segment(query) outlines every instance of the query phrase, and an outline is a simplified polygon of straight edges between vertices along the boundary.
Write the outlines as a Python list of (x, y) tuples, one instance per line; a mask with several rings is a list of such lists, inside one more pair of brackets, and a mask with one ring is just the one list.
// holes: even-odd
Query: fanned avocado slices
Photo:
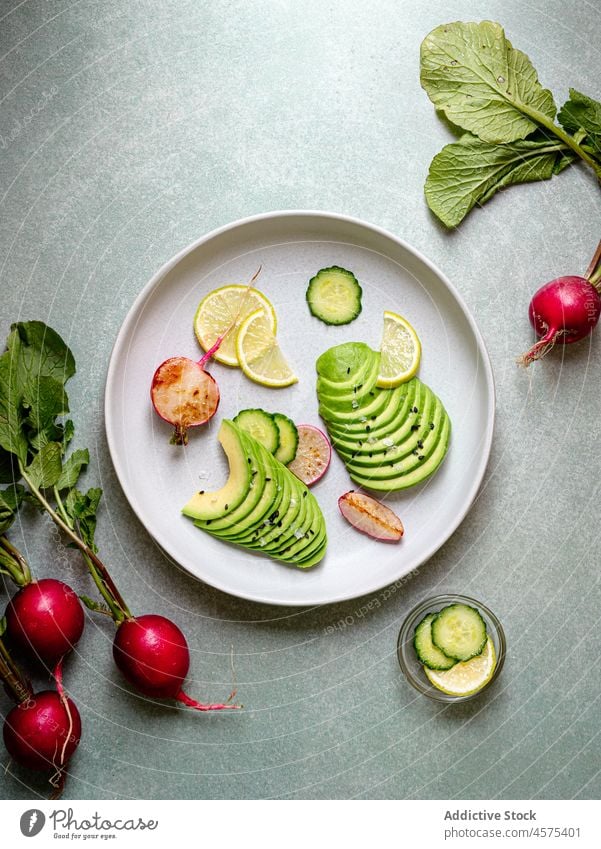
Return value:
[(366, 489), (389, 492), (404, 489), (422, 482), (436, 471), (446, 456), (449, 444), (451, 423), (443, 404), (427, 385), (415, 377), (393, 389), (381, 389), (376, 386), (380, 355), (365, 344), (349, 342), (330, 348), (317, 359), (317, 391), (320, 414), (325, 423), (333, 446), (345, 464), (352, 479)]
[(182, 512), (194, 521), (196, 526), (216, 537), (248, 549), (255, 550), (275, 559), (303, 569), (316, 565), (324, 556), (327, 543), (325, 520), (317, 501), (304, 484), (281, 463), (258, 441), (232, 421), (223, 419), (218, 437), (227, 457), (230, 469), (228, 480), (220, 490), (197, 492), (183, 508)]

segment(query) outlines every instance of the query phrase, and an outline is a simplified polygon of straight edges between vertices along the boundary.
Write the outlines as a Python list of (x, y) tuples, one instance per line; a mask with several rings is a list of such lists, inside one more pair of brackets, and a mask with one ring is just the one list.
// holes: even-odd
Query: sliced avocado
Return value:
[(434, 452), (425, 460), (407, 473), (400, 470), (395, 478), (378, 479), (360, 474), (356, 469), (349, 469), (349, 474), (354, 481), (365, 488), (376, 491), (394, 491), (407, 488), (420, 483), (435, 472), (446, 456), (451, 429), (450, 420), (446, 415), (442, 431)]
[(245, 440), (241, 432), (232, 421), (224, 419), (221, 425), (218, 438), (228, 459), (229, 467), (229, 478), (221, 489), (209, 492), (201, 491), (195, 494), (182, 509), (183, 514), (191, 518), (201, 520), (221, 518), (240, 504), (247, 496), (250, 490), (251, 474)]
[[(420, 417), (424, 412), (423, 408), (427, 400), (426, 396), (429, 391), (419, 380), (406, 395), (404, 400), (394, 416), (383, 424), (381, 419), (371, 417), (363, 423), (363, 431), (348, 431), (338, 432), (333, 424), (331, 430), (332, 437), (342, 448), (357, 452), (368, 454), (379, 450), (383, 451), (387, 446), (386, 444), (376, 447), (379, 440), (385, 439), (389, 440), (394, 434), (394, 441), (398, 441), (403, 439), (412, 432), (412, 428), (419, 427)], [(360, 421), (365, 417), (360, 415)], [(362, 443), (359, 447), (358, 442)]]
[(293, 565), (297, 568), (303, 569), (307, 569), (312, 567), (321, 561), (325, 555), (327, 543), (327, 536), (324, 540), (322, 545), (313, 556), (306, 560), (295, 560)]
[(223, 516), (219, 518), (206, 520), (196, 520), (197, 527), (209, 529), (213, 533), (223, 530), (227, 530), (240, 524), (253, 510), (262, 497), (265, 486), (265, 469), (252, 441), (247, 438), (246, 432), (241, 428), (240, 438), (246, 452), (251, 477), (248, 494), (238, 506), (230, 510)]
[[(277, 509), (282, 495), (277, 488), (278, 484), (276, 479), (267, 475), (269, 479), (265, 482), (261, 496), (255, 507), (242, 517), (234, 524), (228, 526), (214, 527), (206, 527), (206, 522), (204, 528), (214, 534), (230, 541), (237, 541), (255, 529), (273, 510)], [(204, 527), (198, 523), (198, 527)]]
[(412, 425), (410, 429), (404, 428), (385, 436), (369, 447), (373, 449), (370, 456), (356, 451), (352, 460), (355, 466), (373, 466), (374, 462), (385, 464), (395, 463), (403, 460), (412, 454), (426, 458), (433, 452), (438, 440), (446, 413), (441, 403), (432, 392), (430, 400), (424, 406), (424, 416), (420, 422)]
[[(361, 458), (365, 463), (373, 465), (372, 458), (376, 463), (385, 459), (390, 461), (394, 455), (400, 458), (417, 447), (417, 443), (423, 440), (427, 434), (428, 424), (432, 416), (437, 401), (436, 396), (421, 383), (419, 389), (419, 394), (415, 396), (413, 407), (407, 408), (404, 415), (399, 415), (398, 419), (381, 430), (377, 430), (377, 423), (373, 423), (370, 432), (366, 435), (361, 446), (354, 449), (354, 455), (357, 459)], [(353, 448), (353, 443), (346, 441), (340, 443), (345, 448)]]
[(358, 408), (345, 413), (330, 410), (326, 405), (320, 405), (319, 411), (325, 421), (339, 432), (352, 434), (362, 431), (365, 423), (369, 423), (370, 419), (382, 426), (398, 416), (400, 410), (407, 401), (412, 407), (412, 399), (415, 395), (416, 385), (415, 378), (391, 390), (382, 390), (376, 387), (368, 393), (369, 399), (365, 398), (363, 404)]
[[(366, 349), (347, 342), (324, 353), (318, 361), (317, 389), (320, 413), (325, 423), (334, 448), (343, 460), (353, 480), (369, 489), (392, 491), (414, 485), (433, 473), (446, 454), (450, 433), (450, 422), (442, 404), (429, 387), (416, 378), (393, 389), (382, 389), (374, 385), (378, 375)], [(371, 362), (361, 370), (358, 361), (362, 357)], [(326, 368), (332, 370), (327, 379), (323, 376)], [(349, 372), (344, 376), (343, 366), (346, 362)], [(363, 375), (364, 383), (358, 380), (357, 374)]]
[[(272, 549), (274, 556), (281, 557), (282, 553), (290, 546), (304, 539), (310, 528), (313, 527), (320, 512), (315, 499), (311, 496), (307, 495), (306, 497), (301, 497), (300, 509), (296, 515), (292, 517), (288, 516), (283, 516), (283, 521), (282, 532), (278, 538), (273, 540), (273, 544)], [(307, 546), (307, 541), (305, 540), (303, 548)]]
[[(230, 463), (230, 475), (225, 486), (215, 492), (197, 494), (184, 508), (184, 513), (194, 519), (197, 526), (219, 539), (262, 552), (279, 560), (286, 545), (293, 546), (303, 569), (316, 564), (325, 554), (325, 544), (317, 546), (312, 537), (325, 535), (325, 521), (317, 502), (304, 485), (263, 446), (249, 434), (244, 432), (231, 421), (225, 419), (220, 429), (219, 438)], [(294, 533), (299, 527), (302, 531), (302, 537)], [(311, 528), (312, 534), (304, 533)]]
[(350, 386), (339, 392), (325, 389), (321, 378), (318, 378), (318, 394), (321, 404), (334, 412), (356, 409), (372, 399), (369, 393), (374, 390), (379, 372), (379, 356), (372, 362), (370, 367), (361, 374), (356, 375)]
[(339, 388), (343, 391), (351, 385), (355, 375), (370, 365), (376, 354), (369, 346), (364, 343), (349, 342), (330, 348), (319, 357), (316, 363), (317, 374), (331, 384), (335, 391)]
[(263, 504), (261, 512), (257, 511), (250, 522), (239, 528), (231, 536), (231, 540), (248, 547), (260, 537), (267, 537), (277, 524), (275, 514), (285, 513), (289, 509), (292, 487), (290, 482), (279, 465), (274, 464), (269, 469), (268, 475), (271, 479), (266, 485), (275, 488), (274, 498), (268, 503)]

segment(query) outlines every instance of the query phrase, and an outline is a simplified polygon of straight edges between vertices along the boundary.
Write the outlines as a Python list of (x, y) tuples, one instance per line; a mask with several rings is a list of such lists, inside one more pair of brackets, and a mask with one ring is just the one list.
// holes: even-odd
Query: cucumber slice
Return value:
[(234, 421), (240, 428), (248, 433), (268, 450), (270, 453), (275, 454), (279, 447), (280, 439), (280, 432), (273, 415), (261, 409), (246, 409), (239, 412)]
[(449, 657), (459, 661), (466, 661), (482, 653), (487, 641), (486, 625), (479, 612), (474, 608), (461, 603), (457, 603), (443, 608), (432, 622), (431, 627), (433, 644)]
[(360, 285), (353, 273), (338, 266), (321, 269), (310, 281), (306, 294), (307, 302), (310, 310), (313, 315), (328, 325), (341, 325), (350, 323), (358, 316), (362, 309), (361, 302), (362, 290)]
[(430, 613), (424, 617), (416, 627), (415, 630), (413, 643), (417, 656), (421, 663), (431, 669), (440, 671), (449, 669), (455, 665), (457, 661), (447, 656), (433, 644), (432, 639), (431, 627), (433, 620), (437, 617), (437, 613)]
[(274, 413), (273, 417), (279, 432), (279, 445), (274, 457), (285, 466), (294, 460), (297, 451), (298, 443), (298, 431), (295, 425), (290, 418), (280, 413)]

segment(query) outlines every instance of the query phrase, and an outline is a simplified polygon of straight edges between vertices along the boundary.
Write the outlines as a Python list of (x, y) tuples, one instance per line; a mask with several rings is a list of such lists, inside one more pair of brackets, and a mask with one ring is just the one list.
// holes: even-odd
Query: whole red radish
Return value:
[(16, 763), (26, 768), (59, 772), (63, 770), (79, 745), (82, 729), (81, 719), (78, 709), (71, 699), (60, 695), (57, 691), (47, 690), (33, 695), (13, 708), (6, 717), (3, 728), (4, 743), (9, 753)]
[(595, 328), (601, 315), (601, 297), (597, 288), (601, 280), (601, 270), (598, 266), (601, 259), (601, 241), (585, 276), (562, 276), (542, 286), (534, 295), (529, 306), (529, 319), (540, 340), (518, 359), (519, 365), (528, 366), (534, 361), (541, 358), (558, 343), (564, 345), (578, 341), (589, 335)]
[(229, 704), (203, 704), (196, 701), (183, 692), (183, 684), (189, 669), (190, 661), (189, 649), (184, 635), (177, 625), (163, 616), (152, 614), (147, 614), (120, 623), (113, 644), (113, 655), (116, 664), (126, 679), (142, 694), (152, 697), (178, 700), (190, 707), (203, 711), (238, 708), (240, 706)]
[(9, 603), (6, 612), (6, 632), (11, 642), (29, 656), (37, 659), (47, 666), (53, 668), (56, 664), (79, 640), (83, 632), (85, 621), (83, 609), (77, 594), (66, 584), (56, 579), (42, 579), (28, 584), (18, 591)]

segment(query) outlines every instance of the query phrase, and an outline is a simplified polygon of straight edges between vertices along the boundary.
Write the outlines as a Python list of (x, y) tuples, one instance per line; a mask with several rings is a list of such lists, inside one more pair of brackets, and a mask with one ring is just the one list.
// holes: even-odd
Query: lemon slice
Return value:
[(276, 315), (273, 307), (265, 295), (258, 290), (244, 285), (232, 284), (211, 291), (200, 303), (194, 317), (194, 332), (201, 347), (207, 352), (218, 338), (234, 324), (213, 356), (218, 362), (231, 366), (240, 366), (236, 352), (236, 340), (237, 330), (244, 319), (252, 312), (260, 308), (264, 309), (272, 332), (275, 334), (277, 325)]
[(381, 348), (380, 370), (376, 385), (381, 388), (393, 388), (410, 379), (415, 375), (419, 366), (421, 355), (421, 344), (415, 331), (409, 323), (401, 316), (390, 311), (384, 311), (384, 327)]
[(481, 654), (467, 661), (458, 663), (446, 671), (439, 671), (423, 667), (426, 675), (432, 684), (438, 689), (447, 694), (455, 696), (463, 696), (470, 695), (480, 690), (492, 679), (496, 666), (496, 658), (494, 646), (489, 636), (487, 642)]
[(291, 369), (280, 349), (274, 332), (269, 314), (265, 309), (261, 308), (248, 315), (240, 325), (236, 339), (236, 355), (243, 372), (253, 381), (268, 387), (284, 387), (296, 383), (298, 379)]

